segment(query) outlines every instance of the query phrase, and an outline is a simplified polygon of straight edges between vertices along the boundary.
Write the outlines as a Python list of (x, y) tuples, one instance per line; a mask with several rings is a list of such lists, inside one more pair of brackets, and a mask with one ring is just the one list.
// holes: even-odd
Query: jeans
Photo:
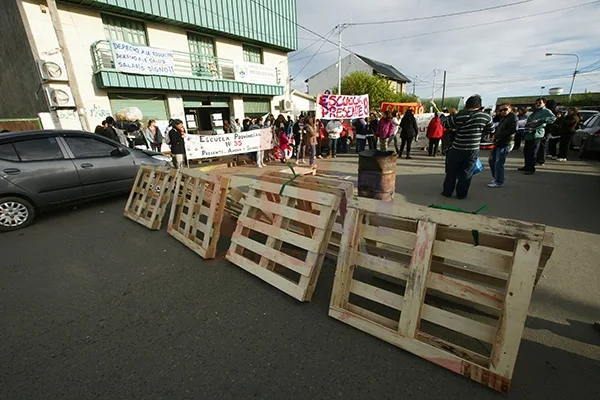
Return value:
[(524, 170), (526, 171), (535, 172), (536, 166), (536, 158), (540, 145), (542, 138), (538, 138), (536, 139), (530, 139), (524, 141), (524, 159), (525, 163)]
[(335, 157), (337, 152), (337, 147), (339, 139), (340, 138), (330, 138), (329, 141), (330, 156)]
[(510, 151), (511, 147), (509, 145), (504, 147), (495, 147), (492, 151), (489, 158), (489, 164), (492, 176), (494, 179), (496, 184), (500, 185), (504, 184), (504, 175), (506, 158)]
[(545, 137), (540, 140), (539, 146), (536, 151), (536, 162), (541, 165), (545, 163), (546, 159), (546, 148), (548, 137)]
[(310, 147), (311, 151), (310, 156), (310, 164), (311, 166), (314, 165), (315, 161), (316, 153), (316, 147), (318, 147), (314, 144), (311, 144)]
[(357, 142), (356, 152), (359, 153), (365, 150), (366, 146), (367, 139), (361, 139), (359, 138), (356, 140)]
[(549, 138), (548, 143), (548, 154), (555, 157), (557, 156), (557, 145), (559, 144), (560, 138)]
[(414, 138), (402, 138), (400, 148), (398, 152), (398, 155), (400, 158), (404, 149), (406, 145), (406, 156), (408, 157), (410, 156), (411, 146), (413, 139)]
[(456, 190), (456, 194), (459, 199), (467, 197), (479, 151), (480, 150), (467, 151), (469, 150), (458, 150), (450, 147), (446, 155), (446, 176), (443, 185), (443, 189), (442, 196), (451, 197), (455, 189)]
[(152, 143), (151, 146), (152, 151), (161, 152), (162, 143)]
[(256, 162), (258, 167), (264, 166), (264, 150), (260, 150), (256, 152), (256, 158), (257, 156)]
[(559, 146), (558, 158), (566, 159), (569, 149), (573, 135), (573, 133), (566, 133), (568, 134), (564, 134), (560, 137)]
[(434, 155), (433, 156), (437, 155), (438, 148), (439, 146), (440, 140), (439, 138), (437, 139), (429, 139), (428, 151), (428, 155), (430, 156)]

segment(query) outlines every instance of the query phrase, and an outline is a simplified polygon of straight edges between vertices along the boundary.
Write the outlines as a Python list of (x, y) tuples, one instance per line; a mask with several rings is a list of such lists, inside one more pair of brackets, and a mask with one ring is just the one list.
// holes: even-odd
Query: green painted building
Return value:
[[(34, 70), (29, 79), (38, 75), (25, 91), (31, 92), (35, 86), (42, 87), (42, 101), (5, 107), (12, 115), (0, 116), (23, 117), (42, 114), (47, 124), (62, 128), (78, 128), (92, 129), (106, 117), (129, 107), (137, 107), (143, 112), (143, 120), (178, 118), (184, 120), (191, 132), (207, 133), (216, 130), (214, 121), (283, 112), (289, 102), (287, 53), (297, 49), (296, 0), (58, 0), (8, 0), (5, 13), (12, 14), (0, 30), (16, 32), (27, 46), (27, 62), (22, 62), (22, 69)], [(11, 56), (17, 52), (6, 43), (0, 43), (4, 56), (0, 63), (8, 63)], [(14, 91), (22, 90), (24, 85), (15, 75)]]

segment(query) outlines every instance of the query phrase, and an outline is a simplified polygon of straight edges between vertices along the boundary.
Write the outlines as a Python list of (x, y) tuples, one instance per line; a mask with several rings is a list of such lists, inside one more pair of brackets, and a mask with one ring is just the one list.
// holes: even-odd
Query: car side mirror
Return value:
[(111, 151), (111, 156), (116, 157), (122, 157), (126, 156), (130, 154), (126, 149), (119, 147)]

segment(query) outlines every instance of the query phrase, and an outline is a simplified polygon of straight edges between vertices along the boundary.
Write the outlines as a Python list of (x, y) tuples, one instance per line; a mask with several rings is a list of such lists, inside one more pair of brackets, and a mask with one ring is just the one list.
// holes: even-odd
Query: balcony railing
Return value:
[[(203, 79), (235, 80), (234, 61), (226, 59), (209, 56), (198, 53), (189, 53), (176, 51), (172, 51), (173, 55), (174, 63), (175, 76), (205, 78)], [(115, 67), (111, 45), (110, 41), (104, 40), (99, 40), (92, 44), (91, 49), (94, 65), (94, 73), (105, 70), (118, 71)], [(277, 84), (281, 83), (280, 82), (279, 70), (277, 68)]]

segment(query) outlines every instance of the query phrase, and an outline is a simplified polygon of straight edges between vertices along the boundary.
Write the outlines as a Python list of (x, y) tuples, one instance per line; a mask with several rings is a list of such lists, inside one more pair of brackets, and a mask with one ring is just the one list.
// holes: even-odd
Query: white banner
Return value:
[(348, 119), (365, 118), (369, 116), (369, 96), (367, 95), (354, 96), (350, 95), (319, 94), (317, 98), (316, 110), (318, 119), (323, 119), (327, 120), (332, 119)]
[(204, 135), (194, 135), (188, 134), (184, 136), (186, 153), (188, 160), (217, 157), (254, 152), (260, 150), (270, 150), (273, 148), (272, 139), (272, 133), (270, 128), (262, 129), (230, 134)]
[(260, 84), (277, 85), (277, 74), (276, 69), (277, 68), (261, 64), (246, 62), (235, 62), (234, 65), (235, 80), (243, 82)]
[(125, 42), (117, 41), (112, 41), (112, 50), (115, 67), (118, 71), (126, 73), (150, 75), (175, 75), (173, 53), (169, 50), (133, 45)]

